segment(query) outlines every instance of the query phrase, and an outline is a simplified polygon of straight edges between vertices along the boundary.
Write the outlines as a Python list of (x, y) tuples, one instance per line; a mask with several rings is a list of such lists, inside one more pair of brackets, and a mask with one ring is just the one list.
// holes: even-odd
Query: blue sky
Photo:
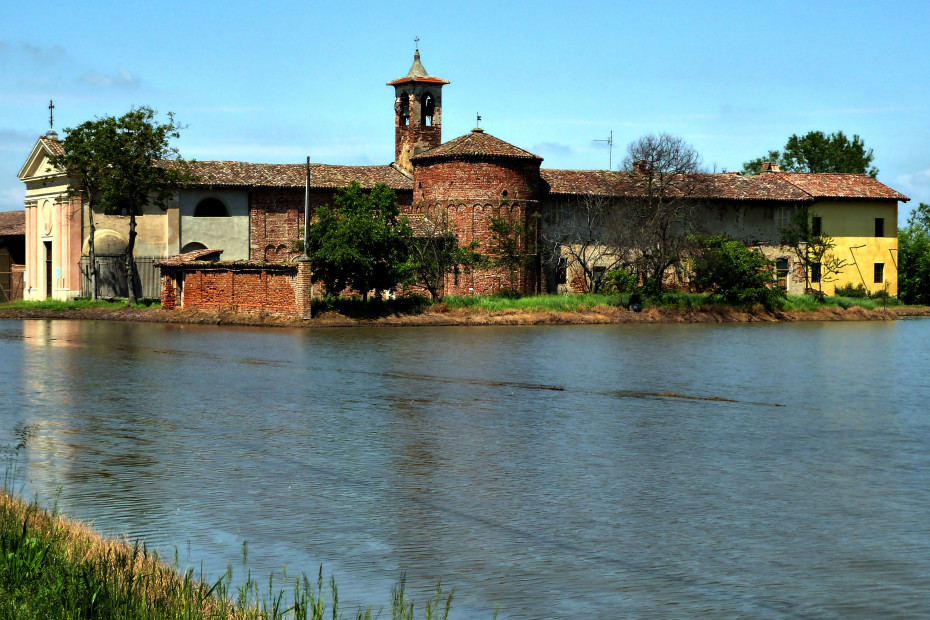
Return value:
[(912, 197), (899, 218), (902, 224), (911, 207), (930, 199), (930, 1), (909, 0), (894, 2), (561, 2), (247, 2), (5, 2), (0, 9), (0, 211), (21, 209), (24, 188), (16, 177), (37, 137), (48, 130), (48, 102), (54, 100), (57, 132), (97, 116), (122, 114), (134, 106), (148, 105), (162, 113), (172, 111), (187, 128), (178, 144), (184, 157), (278, 163), (312, 161), (336, 164), (385, 164), (393, 160), (393, 89), (384, 84), (408, 72), (417, 35), (423, 63), (431, 75), (449, 80), (443, 96), (443, 139), (448, 140), (470, 131), (480, 113), (485, 131), (544, 157), (543, 167), (588, 169), (608, 167), (607, 137), (614, 132), (613, 166), (622, 160), (627, 144), (647, 132), (667, 132), (684, 137), (700, 152), (708, 169), (740, 169), (744, 161), (782, 147), (790, 134), (818, 130), (860, 135), (875, 154), (879, 180)]

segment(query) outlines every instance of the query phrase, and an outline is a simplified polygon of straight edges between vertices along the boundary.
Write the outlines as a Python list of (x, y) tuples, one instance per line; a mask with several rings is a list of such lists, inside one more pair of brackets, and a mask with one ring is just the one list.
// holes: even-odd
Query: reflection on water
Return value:
[(456, 588), (455, 617), (486, 618), (500, 601), (502, 618), (646, 617), (914, 617), (930, 607), (930, 539), (925, 521), (930, 505), (925, 342), (930, 334), (930, 321), (867, 324), (311, 330), (265, 330), (95, 322), (0, 322), (0, 446), (12, 442), (17, 424), (39, 426), (22, 457), (24, 493), (48, 500), (60, 492), (61, 509), (110, 533), (127, 533), (216, 576), (231, 563), (241, 579), (241, 546), (248, 540), (248, 567), (255, 576), (282, 570), (336, 573), (341, 599), (381, 608), (402, 569), (423, 600), (437, 577)]

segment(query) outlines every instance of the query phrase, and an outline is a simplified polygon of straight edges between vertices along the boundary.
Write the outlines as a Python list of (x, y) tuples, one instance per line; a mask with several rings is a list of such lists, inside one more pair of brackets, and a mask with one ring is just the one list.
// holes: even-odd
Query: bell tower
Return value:
[(441, 144), (441, 88), (450, 82), (429, 75), (421, 63), (419, 51), (417, 47), (412, 65), (407, 75), (386, 83), (395, 88), (395, 164), (412, 174), (413, 168), (410, 162), (410, 157)]

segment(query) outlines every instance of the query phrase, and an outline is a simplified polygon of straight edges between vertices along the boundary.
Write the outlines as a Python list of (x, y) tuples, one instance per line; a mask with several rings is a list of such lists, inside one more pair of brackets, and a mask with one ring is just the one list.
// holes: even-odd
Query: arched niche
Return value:
[(229, 211), (224, 202), (217, 198), (209, 197), (200, 201), (195, 208), (194, 213), (194, 217), (230, 217)]

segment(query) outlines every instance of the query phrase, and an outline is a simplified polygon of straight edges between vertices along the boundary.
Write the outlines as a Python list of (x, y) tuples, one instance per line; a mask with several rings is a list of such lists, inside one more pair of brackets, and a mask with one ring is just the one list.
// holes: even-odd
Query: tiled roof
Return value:
[[(200, 175), (202, 184), (217, 187), (284, 187), (301, 188), (305, 186), (306, 178), (306, 164), (260, 164), (231, 161), (192, 161), (194, 172)], [(310, 163), (310, 187), (331, 189), (344, 187), (355, 181), (365, 188), (370, 188), (379, 183), (383, 183), (396, 190), (412, 190), (412, 181), (392, 165), (372, 166), (344, 166)]]
[(64, 154), (64, 150), (62, 145), (60, 141), (47, 138), (43, 136), (39, 140), (44, 144), (51, 154), (56, 155), (60, 155)]
[(513, 158), (542, 161), (541, 157), (531, 153), (484, 132), (481, 128), (476, 128), (469, 133), (411, 157), (411, 161), (418, 163), (439, 159), (452, 159), (463, 158), (467, 159), (492, 157), (499, 158)]
[(803, 173), (790, 173), (786, 172), (779, 175), (789, 182), (816, 198), (842, 197), (846, 198), (885, 199), (894, 199), (907, 202), (909, 198), (881, 183), (868, 175), (856, 174), (828, 173), (815, 174)]
[(420, 82), (438, 84), (447, 84), (450, 82), (435, 77), (429, 76), (421, 62), (418, 48), (415, 52), (413, 64), (405, 77), (399, 78), (388, 82), (387, 85), (395, 85), (407, 82)]
[(25, 210), (17, 210), (19, 211), (0, 212), (0, 236), (25, 235)]
[(185, 264), (194, 261), (205, 260), (205, 258), (215, 254), (217, 259), (223, 251), (222, 249), (201, 249), (172, 256), (158, 262), (157, 266), (163, 265), (168, 266)]
[[(909, 200), (909, 198), (866, 175), (847, 174), (776, 173), (750, 176), (723, 173), (719, 174), (701, 174), (693, 176), (696, 195), (711, 199), (765, 201), (807, 201), (820, 198), (857, 198)], [(589, 194), (617, 196), (637, 196), (637, 174), (630, 172), (617, 172), (601, 170), (573, 170), (541, 169), (541, 177), (550, 185), (550, 193), (573, 195)]]

